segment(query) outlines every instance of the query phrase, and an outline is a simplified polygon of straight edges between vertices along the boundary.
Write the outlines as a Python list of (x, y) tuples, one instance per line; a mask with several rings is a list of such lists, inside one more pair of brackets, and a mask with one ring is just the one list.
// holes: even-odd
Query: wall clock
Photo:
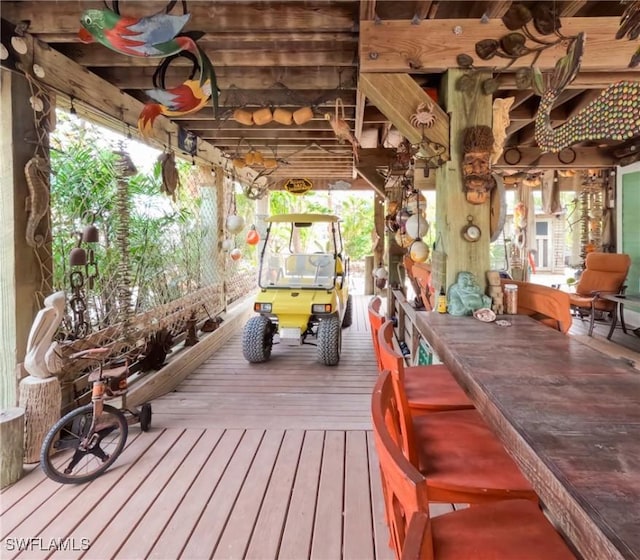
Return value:
[(475, 242), (479, 240), (481, 236), (481, 231), (479, 227), (473, 223), (473, 219), (472, 215), (467, 217), (468, 224), (462, 228), (462, 235), (465, 240), (469, 242)]

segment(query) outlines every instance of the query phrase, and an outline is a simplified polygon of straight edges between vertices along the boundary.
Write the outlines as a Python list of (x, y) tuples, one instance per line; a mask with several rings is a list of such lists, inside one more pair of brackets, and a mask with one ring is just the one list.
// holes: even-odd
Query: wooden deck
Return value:
[[(241, 358), (240, 333), (188, 377), (173, 392), (153, 402), (154, 415), (152, 431), (144, 433), (132, 425), (127, 448), (114, 467), (90, 485), (62, 486), (47, 479), (35, 465), (21, 481), (0, 493), (0, 558), (172, 559), (177, 558), (329, 559), (392, 559), (384, 518), (378, 467), (370, 430), (370, 394), (377, 375), (366, 313), (367, 296), (355, 300), (353, 326), (343, 332), (343, 354), (338, 368), (323, 367), (315, 362), (315, 347), (274, 347), (272, 359), (265, 364), (248, 364)], [(432, 507), (434, 515), (451, 509), (446, 504)]]
[(97, 559), (184, 558), (381, 559), (392, 558), (384, 517), (378, 466), (370, 430), (369, 402), (376, 371), (366, 316), (366, 297), (356, 301), (353, 326), (343, 332), (343, 353), (339, 367), (329, 368), (315, 363), (315, 347), (287, 348), (275, 345), (272, 360), (263, 364), (247, 364), (241, 357), (240, 334), (189, 376), (174, 392), (154, 401), (153, 428), (145, 434), (132, 425), (127, 448), (112, 469), (89, 485), (62, 486), (47, 479), (36, 465), (24, 478), (1, 493), (0, 557), (4, 558), (84, 558)]

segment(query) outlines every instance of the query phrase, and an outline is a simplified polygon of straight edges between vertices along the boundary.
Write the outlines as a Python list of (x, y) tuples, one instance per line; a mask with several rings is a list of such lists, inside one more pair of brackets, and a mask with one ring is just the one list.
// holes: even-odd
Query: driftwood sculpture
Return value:
[(30, 375), (40, 378), (48, 378), (59, 368), (54, 365), (56, 361), (52, 361), (50, 353), (52, 346), (57, 344), (52, 340), (62, 320), (65, 306), (65, 295), (63, 291), (58, 291), (48, 296), (44, 301), (44, 308), (39, 311), (33, 322), (29, 335), (24, 363), (24, 367)]
[(546, 88), (540, 70), (534, 69), (534, 87), (541, 99), (535, 122), (535, 139), (542, 152), (558, 152), (574, 144), (587, 140), (609, 139), (619, 141), (623, 141), (640, 134), (640, 82), (623, 81), (613, 84), (603, 91), (600, 96), (590, 103), (576, 115), (560, 126), (554, 129), (551, 125), (550, 115), (553, 104), (563, 90), (575, 77), (578, 72), (583, 51), (585, 37), (584, 33), (580, 33), (569, 49), (568, 54), (559, 60)]
[(26, 231), (26, 241), (29, 246), (34, 247), (41, 247), (44, 243), (45, 239), (44, 235), (36, 232), (41, 222), (48, 215), (50, 197), (49, 194), (49, 174), (50, 170), (47, 161), (41, 156), (36, 155), (27, 161), (25, 168), (25, 176), (29, 191), (29, 195), (26, 201), (26, 209), (28, 213), (28, 217)]

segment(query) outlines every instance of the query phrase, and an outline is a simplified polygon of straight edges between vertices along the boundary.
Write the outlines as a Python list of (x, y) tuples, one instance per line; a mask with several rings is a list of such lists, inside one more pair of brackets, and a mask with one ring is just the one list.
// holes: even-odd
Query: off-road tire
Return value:
[(318, 326), (317, 335), (317, 358), (320, 363), (329, 366), (333, 366), (337, 365), (340, 359), (341, 343), (341, 335), (340, 320), (338, 316), (333, 316), (321, 321)]
[(342, 328), (346, 328), (352, 326), (353, 308), (352, 301), (352, 297), (350, 294), (347, 299), (346, 304), (345, 310), (342, 322)]
[(258, 363), (267, 361), (270, 357), (273, 343), (273, 326), (271, 322), (268, 318), (261, 315), (257, 315), (249, 319), (244, 328), (242, 340), (242, 350), (244, 358), (251, 363)]

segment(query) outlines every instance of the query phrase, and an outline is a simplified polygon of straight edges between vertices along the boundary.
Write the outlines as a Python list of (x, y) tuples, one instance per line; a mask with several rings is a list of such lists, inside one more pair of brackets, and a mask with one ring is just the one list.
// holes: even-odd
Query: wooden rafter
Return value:
[[(474, 54), (476, 42), (486, 38), (498, 38), (508, 32), (500, 20), (490, 20), (484, 25), (472, 25), (469, 20), (459, 19), (455, 20), (424, 20), (419, 27), (402, 20), (383, 21), (376, 25), (370, 22), (361, 22), (360, 49), (360, 68), (362, 72), (407, 72), (434, 73), (457, 67), (456, 56), (461, 53)], [(616, 44), (616, 50), (611, 49), (611, 41), (619, 26), (619, 17), (594, 17), (590, 18), (571, 18), (563, 21), (562, 32), (568, 36), (584, 31), (587, 37), (581, 67), (583, 71), (608, 71), (612, 68), (624, 68), (637, 47), (634, 41), (621, 41)], [(536, 64), (542, 70), (552, 69), (559, 57), (565, 55), (566, 47), (559, 45), (543, 51)], [(475, 67), (493, 69), (496, 63), (494, 59), (488, 61), (476, 60)], [(531, 57), (523, 57), (518, 66), (529, 64)], [(455, 29), (462, 31), (456, 35)], [(640, 77), (640, 67), (636, 73)]]

